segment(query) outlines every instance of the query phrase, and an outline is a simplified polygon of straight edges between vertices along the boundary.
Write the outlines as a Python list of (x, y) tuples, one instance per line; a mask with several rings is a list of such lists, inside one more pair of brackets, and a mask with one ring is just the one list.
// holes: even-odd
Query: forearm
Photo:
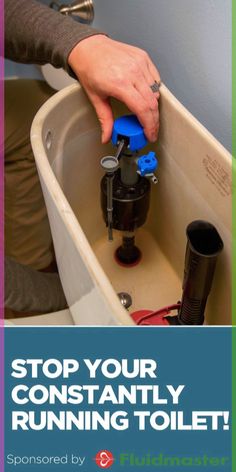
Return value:
[(159, 92), (154, 94), (151, 88), (154, 82), (160, 83), (160, 74), (146, 52), (138, 48), (109, 39), (102, 33), (86, 26), (79, 24), (72, 19), (64, 16), (33, 0), (5, 0), (6, 22), (6, 57), (19, 62), (42, 64), (49, 63), (56, 67), (62, 67), (68, 71), (70, 75), (78, 78), (95, 109), (102, 128), (102, 143), (108, 142), (111, 136), (113, 123), (113, 117), (109, 99), (113, 97), (123, 102), (138, 118), (143, 127), (147, 138), (153, 142), (157, 139), (159, 124), (158, 102)]
[(77, 43), (86, 38), (100, 32), (85, 25), (80, 24), (69, 17), (67, 17), (34, 0), (5, 0), (5, 55), (7, 58), (18, 62), (40, 64), (50, 63), (55, 67), (62, 67), (69, 71), (67, 60), (71, 51)]

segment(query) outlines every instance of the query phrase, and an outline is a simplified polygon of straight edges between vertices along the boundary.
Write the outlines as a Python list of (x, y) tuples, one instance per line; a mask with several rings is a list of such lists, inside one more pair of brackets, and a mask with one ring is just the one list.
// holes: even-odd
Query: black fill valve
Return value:
[[(150, 152), (146, 155), (138, 157), (138, 152), (148, 143), (143, 130), (138, 120), (134, 115), (126, 115), (115, 120), (113, 129), (112, 140), (113, 145), (117, 147), (117, 151), (115, 156), (107, 156), (101, 159), (101, 165), (105, 173), (101, 181), (101, 205), (104, 219), (108, 228), (108, 239), (113, 240), (112, 230), (115, 229), (125, 232), (123, 243), (119, 252), (122, 264), (128, 262), (133, 263), (135, 258), (129, 255), (132, 253), (131, 246), (135, 248), (134, 243), (134, 230), (144, 224), (146, 220), (149, 208), (150, 198), (150, 181), (157, 184), (157, 178), (154, 173), (157, 168), (158, 163), (154, 152)], [(128, 251), (129, 256), (124, 255), (123, 259), (121, 254)], [(126, 241), (130, 237), (130, 244)]]

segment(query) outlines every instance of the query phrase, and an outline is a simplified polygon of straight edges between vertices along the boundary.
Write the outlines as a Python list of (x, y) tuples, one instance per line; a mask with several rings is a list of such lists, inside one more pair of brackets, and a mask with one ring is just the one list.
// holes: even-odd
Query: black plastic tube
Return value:
[(204, 322), (204, 313), (207, 299), (211, 289), (218, 254), (223, 250), (223, 242), (217, 230), (211, 223), (200, 220), (196, 220), (189, 224), (186, 230), (188, 240), (186, 249), (182, 301), (178, 316), (180, 325), (202, 325)]

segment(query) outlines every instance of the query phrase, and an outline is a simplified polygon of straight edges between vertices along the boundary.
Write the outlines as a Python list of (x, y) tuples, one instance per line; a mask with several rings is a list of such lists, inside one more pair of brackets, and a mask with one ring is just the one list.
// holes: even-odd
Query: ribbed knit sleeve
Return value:
[(103, 33), (90, 27), (81, 24), (69, 17), (65, 16), (34, 0), (5, 0), (5, 56), (9, 59), (13, 60), (17, 62), (40, 64), (50, 63), (55, 67), (62, 67), (71, 73), (67, 62), (68, 55), (76, 44), (83, 39), (90, 36)]

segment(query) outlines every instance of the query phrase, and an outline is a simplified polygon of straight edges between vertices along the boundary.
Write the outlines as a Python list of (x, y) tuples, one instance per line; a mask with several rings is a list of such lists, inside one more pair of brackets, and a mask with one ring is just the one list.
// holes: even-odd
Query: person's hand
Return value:
[(112, 110), (109, 101), (109, 97), (113, 97), (126, 104), (130, 111), (134, 113), (138, 118), (144, 129), (145, 134), (148, 140), (152, 142), (156, 141), (158, 133), (159, 123), (158, 100), (159, 96), (159, 92), (153, 93), (150, 87), (155, 81), (160, 82), (160, 76), (158, 71), (146, 52), (138, 48), (122, 43), (113, 40), (103, 35), (94, 35), (83, 40), (76, 45), (71, 52), (68, 58), (68, 63), (80, 81), (95, 109), (102, 128), (102, 143), (108, 142), (111, 136), (113, 124), (113, 119)]

